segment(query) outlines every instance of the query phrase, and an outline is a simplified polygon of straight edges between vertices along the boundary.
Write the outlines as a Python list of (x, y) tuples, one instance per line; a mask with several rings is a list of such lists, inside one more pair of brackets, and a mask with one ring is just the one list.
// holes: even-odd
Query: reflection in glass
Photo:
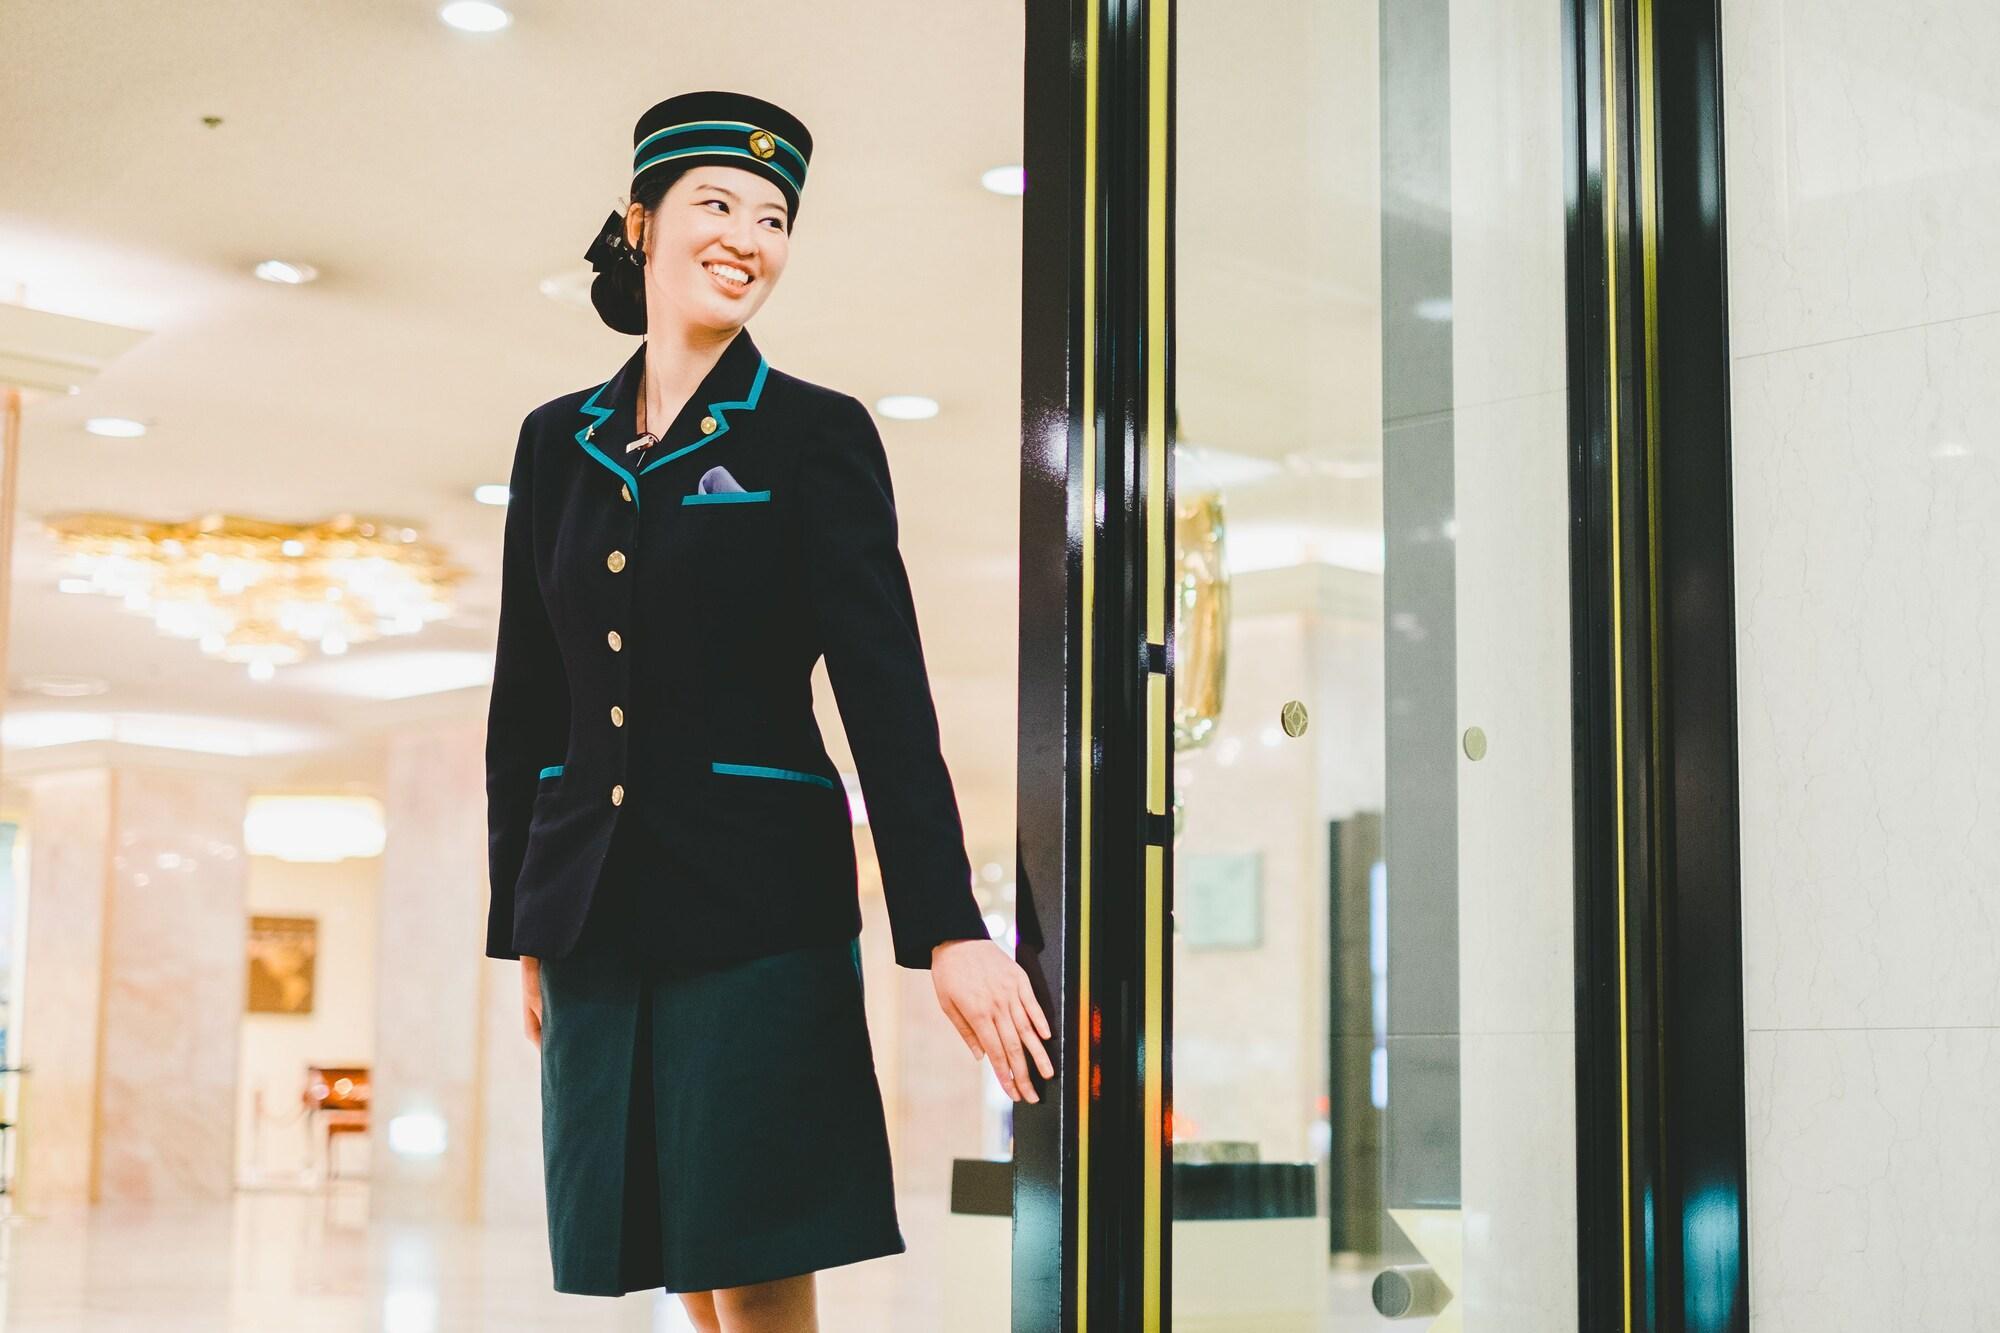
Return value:
[[(1176, 349), (1176, 623), (1173, 1069), (1173, 1325), (1182, 1330), (1458, 1329), (1555, 1333), (1575, 1327), (1566, 450), (1560, 36), (1554, 7), (1505, 1), (1281, 2), (1249, 24), (1215, 6), (1177, 10)], [(1291, 736), (1279, 710), (1300, 701), (1311, 726)], [(1473, 761), (1458, 740), (1476, 725), (1490, 747)]]

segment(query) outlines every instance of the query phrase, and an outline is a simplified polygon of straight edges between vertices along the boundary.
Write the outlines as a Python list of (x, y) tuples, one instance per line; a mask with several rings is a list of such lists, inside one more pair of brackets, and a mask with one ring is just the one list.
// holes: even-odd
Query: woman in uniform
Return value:
[(878, 856), (896, 963), (930, 970), (942, 1011), (1013, 1099), (1038, 1100), (1029, 1064), (1049, 1079), (1048, 1023), (1021, 968), (989, 939), (974, 898), (958, 808), (943, 760), (882, 443), (862, 403), (769, 366), (745, 327), (783, 275), (813, 145), (804, 125), (779, 107), (741, 94), (702, 91), (663, 100), (637, 122), (629, 206), (608, 218), (586, 255), (597, 271), (592, 302), (610, 327), (645, 339), (608, 380), (539, 405), (524, 419), (510, 476), (497, 652), (486, 743), (491, 893), (486, 954), (520, 959), (526, 1028), (540, 1046), (546, 1196), (556, 1289), (609, 1296), (658, 1286), (679, 1294), (699, 1329), (814, 1330), (814, 1270), (901, 1252), (885, 1123), (863, 1012), (852, 810), (813, 716), (811, 674), (823, 656), (855, 762)]

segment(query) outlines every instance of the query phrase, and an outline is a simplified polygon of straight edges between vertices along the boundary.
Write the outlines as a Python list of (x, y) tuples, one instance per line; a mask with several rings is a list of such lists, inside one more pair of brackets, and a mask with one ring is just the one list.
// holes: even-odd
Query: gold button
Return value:
[(621, 784), (614, 784), (611, 790), (611, 800), (614, 806), (622, 804), (624, 790)]
[(606, 562), (609, 569), (613, 572), (621, 571), (625, 567), (626, 559), (624, 553), (618, 550), (613, 550), (608, 554)]
[(613, 725), (622, 727), (624, 719), (624, 714), (621, 706), (613, 705), (610, 710), (610, 714)]
[(717, 421), (712, 415), (703, 417), (701, 424), (701, 429), (704, 434), (711, 434), (717, 429)]
[(607, 634), (607, 641), (611, 650), (615, 652), (622, 650), (622, 636), (615, 630), (610, 630)]
[(627, 501), (631, 501), (632, 497), (628, 484), (621, 483), (621, 498)]

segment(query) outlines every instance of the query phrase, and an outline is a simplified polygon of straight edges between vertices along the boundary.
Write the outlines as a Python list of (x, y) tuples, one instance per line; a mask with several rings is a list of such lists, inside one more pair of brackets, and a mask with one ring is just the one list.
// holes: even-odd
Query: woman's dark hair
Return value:
[[(592, 304), (606, 324), (617, 332), (642, 336), (646, 331), (646, 312), (643, 264), (617, 263), (598, 273), (591, 287)], [(649, 214), (656, 210), (669, 187), (682, 172), (657, 170), (647, 175), (644, 183), (632, 196), (632, 201), (642, 204)]]

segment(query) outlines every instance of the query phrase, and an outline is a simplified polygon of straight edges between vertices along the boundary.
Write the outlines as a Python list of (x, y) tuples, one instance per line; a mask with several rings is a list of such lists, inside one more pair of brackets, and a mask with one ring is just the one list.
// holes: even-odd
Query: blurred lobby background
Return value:
[[(11, 0), (0, 17), (0, 385), (21, 391), (0, 750), (0, 1329), (683, 1329), (676, 1300), (554, 1295), (543, 1234), (536, 1056), (520, 1029), (516, 967), (480, 956), (486, 889), (482, 752), (507, 464), (525, 410), (608, 377), (631, 348), (589, 309), (585, 230), (620, 203), (632, 120), (671, 91), (736, 87), (797, 109), (818, 144), (786, 280), (752, 330), (773, 364), (875, 406), (981, 905), (1062, 1002), (1065, 1072), (1042, 1106), (1013, 1108), (939, 1015), (927, 974), (894, 968), (866, 830), (860, 827), (867, 1002), (909, 1253), (820, 1275), (826, 1330), (1557, 1333), (2000, 1332), (2000, 577), (1999, 11), (1974, 0), (1741, 0), (1669, 10), (1615, 0), (1279, 0), (1175, 7), (1172, 69), (1142, 43), (1163, 2), (694, 6), (630, 1), (478, 5)], [(1072, 714), (1031, 694), (1089, 655), (1048, 627), (1089, 591), (1143, 633), (1098, 646), (1137, 714), (1076, 744)], [(1077, 771), (1147, 778), (1138, 818), (1082, 828)], [(1649, 77), (1702, 15), (1713, 90)], [(1099, 987), (1086, 998), (1074, 927), (1096, 910)], [(1172, 392), (1129, 373), (1171, 334)], [(1642, 348), (1705, 354), (1704, 378), (1677, 380)], [(817, 709), (863, 811), (822, 668)], [(1631, 745), (1613, 754), (1607, 699), (1615, 664)], [(301, 562), (341, 592), (277, 599)], [(1605, 532), (1628, 543), (1614, 625)], [(1097, 908), (1081, 907), (1070, 872), (1096, 855)], [(1082, 173), (1086, 98), (1105, 153)], [(1170, 209), (1142, 192), (1172, 167)], [(1175, 637), (1143, 623), (1149, 588)]]
[[(607, 378), (635, 343), (605, 328), (587, 302), (589, 231), (621, 200), (637, 113), (676, 90), (739, 87), (798, 108), (820, 143), (787, 277), (753, 330), (774, 365), (874, 402), (894, 394), (935, 400), (931, 419), (879, 418), (894, 464), (904, 545), (979, 891), (997, 939), (1011, 930), (1021, 35), (1019, 6), (879, 5), (856, 27), (815, 6), (515, 5), (505, 30), (455, 28), (428, 4), (8, 4), (0, 181), (0, 322), (10, 354), (29, 346), (61, 364), (24, 404), (4, 737), (6, 1065), (8, 1202), (28, 1220), (1, 1228), (8, 1327), (221, 1328), (678, 1327), (678, 1303), (554, 1296), (542, 1227), (537, 1058), (521, 1030), (517, 965), (481, 958), (485, 886), (483, 741), (508, 463), (521, 416), (539, 401)], [(941, 1235), (952, 1157), (1006, 1156), (1007, 1103), (938, 1012), (928, 974), (894, 968), (864, 828), (865, 985), (911, 1255), (824, 1278), (830, 1327), (931, 1328), (941, 1316)], [(822, 666), (817, 701), (837, 761), (852, 775)], [(312, 606), (328, 580), (361, 616)], [(210, 513), (244, 520), (197, 536)]]

